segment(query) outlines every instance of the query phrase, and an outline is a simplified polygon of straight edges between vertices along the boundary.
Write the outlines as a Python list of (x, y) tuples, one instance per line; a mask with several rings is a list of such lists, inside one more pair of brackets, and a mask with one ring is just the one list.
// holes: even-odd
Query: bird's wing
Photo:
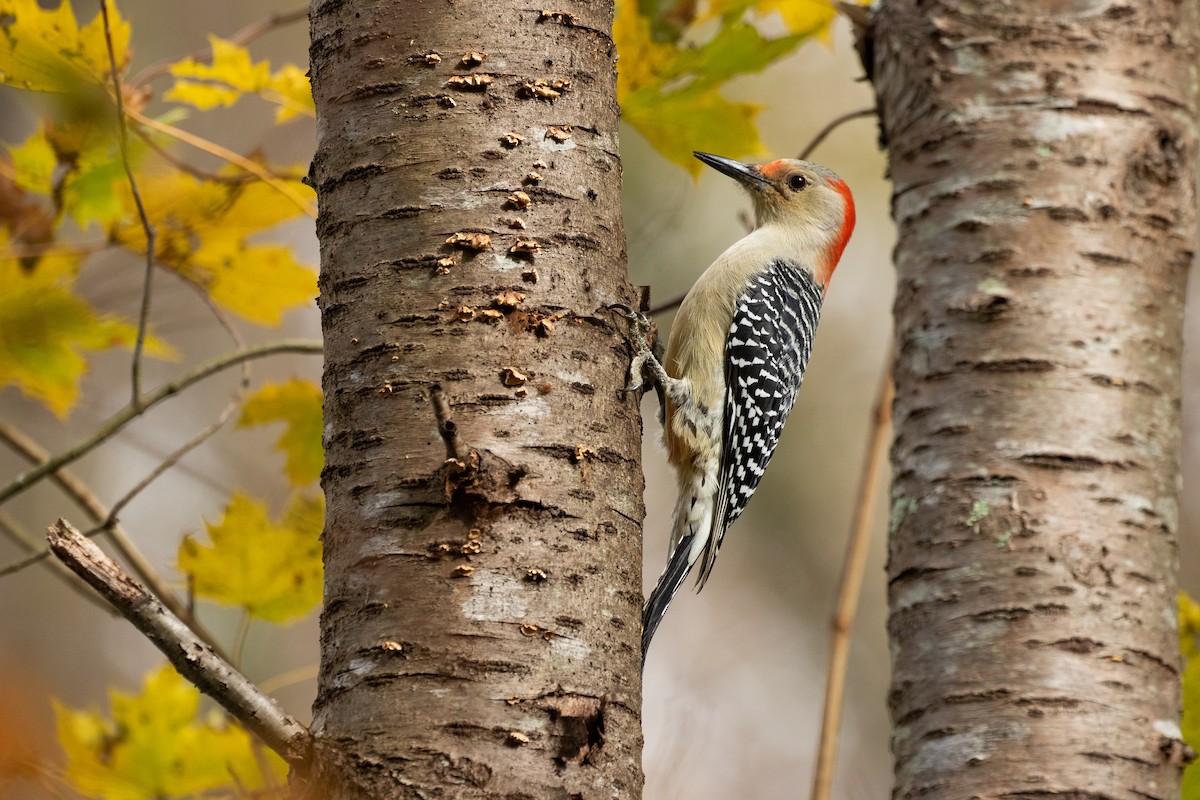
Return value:
[(820, 313), (823, 291), (809, 271), (792, 262), (776, 261), (770, 268), (752, 280), (737, 301), (726, 345), (726, 391), (724, 411), (724, 439), (712, 532), (707, 540), (697, 584), (702, 587), (712, 568), (727, 528), (739, 517), (757, 487), (777, 445), (803, 379)]

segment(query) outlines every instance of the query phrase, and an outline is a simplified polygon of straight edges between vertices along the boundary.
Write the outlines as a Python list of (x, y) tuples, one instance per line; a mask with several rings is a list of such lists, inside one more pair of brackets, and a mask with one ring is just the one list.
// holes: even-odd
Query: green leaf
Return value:
[(293, 379), (283, 384), (267, 384), (245, 402), (238, 426), (244, 427), (271, 424), (277, 422), (285, 422), (285, 430), (276, 443), (276, 447), (287, 455), (286, 470), (290, 481), (299, 486), (318, 480), (323, 464), (322, 436), (323, 416), (321, 388), (312, 381)]
[(739, 22), (725, 26), (708, 42), (701, 47), (681, 51), (662, 76), (664, 84), (686, 75), (692, 81), (687, 88), (704, 89), (716, 88), (733, 77), (761, 71), (797, 47), (809, 35), (790, 35), (775, 39), (765, 39), (752, 25)]
[(84, 796), (109, 800), (144, 800), (186, 796), (217, 790), (260, 790), (268, 786), (282, 786), (288, 769), (280, 757), (258, 747), (244, 729), (225, 722), (222, 714), (199, 715), (200, 693), (168, 664), (146, 676), (141, 694), (133, 695), (110, 690), (111, 715), (107, 717), (96, 710), (73, 710), (54, 700), (58, 739), (67, 756), (66, 778), (72, 787)]
[(1200, 605), (1185, 592), (1180, 591), (1178, 598), (1178, 625), (1181, 653), (1185, 659), (1194, 659), (1200, 652)]
[(307, 614), (320, 603), (322, 595), (322, 568), (320, 538), (324, 515), (324, 498), (321, 494), (295, 497), (278, 524), (269, 519), (265, 505), (239, 493), (234, 495), (219, 522), (205, 524), (212, 545), (202, 545), (189, 536), (182, 541), (178, 554), (178, 568), (190, 576), (196, 595), (223, 604), (241, 607), (253, 617), (280, 624), (293, 621)]
[[(53, 123), (47, 120), (22, 144), (9, 150), (16, 183), (22, 188), (40, 195), (55, 203), (57, 211), (65, 211), (84, 229), (93, 221), (105, 225), (115, 222), (125, 211), (122, 194), (125, 177), (114, 127), (91, 120)], [(130, 161), (136, 164), (146, 150), (145, 145), (136, 139), (130, 143)]]
[[(1182, 711), (1181, 728), (1184, 741), (1194, 750), (1200, 750), (1200, 643), (1197, 638), (1200, 633), (1200, 605), (1184, 592), (1178, 594), (1178, 624), (1181, 652), (1184, 659), (1184, 668), (1182, 676)], [(1186, 767), (1183, 776), (1182, 800), (1200, 800), (1200, 762), (1193, 762)]]
[(661, 96), (652, 87), (629, 98), (623, 107), (623, 118), (637, 129), (662, 155), (695, 175), (700, 171), (700, 165), (691, 155), (693, 150), (741, 155), (763, 152), (754, 121), (761, 107), (751, 104), (730, 102), (714, 91), (688, 89)]
[[(823, 28), (819, 27), (775, 39), (765, 39), (745, 17), (750, 5), (743, 0), (712, 7), (707, 15), (696, 20), (698, 24), (720, 15), (717, 31), (699, 46), (688, 46), (686, 35), (664, 43), (650, 34), (654, 21), (639, 15), (636, 0), (619, 0), (613, 34), (621, 57), (618, 75), (618, 96), (624, 119), (636, 129), (665, 157), (697, 176), (703, 167), (691, 157), (692, 150), (705, 150), (736, 157), (763, 151), (755, 122), (759, 108), (751, 104), (731, 102), (720, 95), (720, 89), (730, 78), (764, 69)], [(674, 6), (663, 13), (669, 15), (679, 10)]]
[[(0, 257), (0, 332), (0, 386), (15, 385), (27, 395), (41, 402), (60, 418), (65, 417), (77, 400), (80, 379), (88, 371), (84, 353), (117, 346), (130, 347), (136, 339), (136, 326), (113, 316), (98, 313), (72, 290), (78, 269), (79, 256), (62, 251), (52, 252), (39, 259), (29, 270), (16, 259)], [(147, 353), (169, 357), (172, 351), (159, 340), (147, 339)], [(0, 254), (8, 249), (8, 240), (0, 231)]]

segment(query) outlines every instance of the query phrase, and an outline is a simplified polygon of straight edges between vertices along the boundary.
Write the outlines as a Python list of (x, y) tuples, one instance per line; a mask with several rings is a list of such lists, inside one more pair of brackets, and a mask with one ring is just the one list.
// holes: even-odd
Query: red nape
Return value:
[(844, 213), (842, 225), (828, 253), (829, 257), (827, 264), (823, 265), (822, 273), (818, 277), (826, 288), (845, 248), (852, 234), (856, 221), (855, 205), (851, 191), (846, 183), (840, 179), (830, 180), (830, 187), (844, 198)]

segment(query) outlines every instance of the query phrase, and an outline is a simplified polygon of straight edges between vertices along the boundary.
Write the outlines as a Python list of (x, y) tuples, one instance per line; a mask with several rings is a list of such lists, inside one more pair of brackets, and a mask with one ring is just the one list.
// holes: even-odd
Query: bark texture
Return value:
[(636, 399), (618, 396), (629, 364), (624, 327), (605, 307), (635, 301), (625, 277), (611, 3), (570, 3), (549, 11), (508, 0), (486, 3), (315, 0), (312, 7), (312, 75), (318, 115), (318, 149), (313, 176), (320, 201), (321, 307), (325, 339), (326, 581), (320, 678), (313, 727), (326, 762), (341, 764), (322, 778), (333, 797), (635, 798), (640, 795), (641, 422)]
[(1175, 629), (1181, 329), (1185, 285), (1197, 232), (1195, 207), (1197, 15), (1195, 2), (1086, 0), (1042, 4), (935, 0), (886, 0), (874, 21), (874, 75), (894, 182), (894, 215), (899, 226), (894, 477), (889, 579), (896, 798), (1120, 799), (1175, 798), (1185, 752), (1178, 737), (1179, 657)]

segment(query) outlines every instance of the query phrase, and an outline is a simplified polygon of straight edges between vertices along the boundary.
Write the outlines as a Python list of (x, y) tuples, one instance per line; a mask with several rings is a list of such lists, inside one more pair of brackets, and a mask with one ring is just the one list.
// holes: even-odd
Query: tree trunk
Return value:
[(320, 202), (321, 306), (325, 338), (326, 580), (321, 666), (313, 726), (326, 757), (344, 769), (321, 776), (330, 797), (635, 798), (640, 795), (641, 422), (636, 398), (620, 397), (628, 363), (624, 325), (606, 309), (613, 302), (634, 303), (624, 264), (611, 3), (569, 4), (559, 13), (505, 0), (485, 4), (316, 0), (312, 7), (312, 76), (318, 116), (318, 147), (313, 176)]
[(873, 22), (876, 84), (894, 184), (894, 215), (899, 227), (893, 512), (889, 567), (893, 680), (891, 693), (897, 798), (1171, 798), (1177, 796), (1184, 749), (1179, 737), (1179, 655), (1175, 629), (1181, 329), (1185, 283), (1197, 234), (1195, 207), (1197, 15), (1194, 2), (960, 3), (952, 0), (886, 0)]

